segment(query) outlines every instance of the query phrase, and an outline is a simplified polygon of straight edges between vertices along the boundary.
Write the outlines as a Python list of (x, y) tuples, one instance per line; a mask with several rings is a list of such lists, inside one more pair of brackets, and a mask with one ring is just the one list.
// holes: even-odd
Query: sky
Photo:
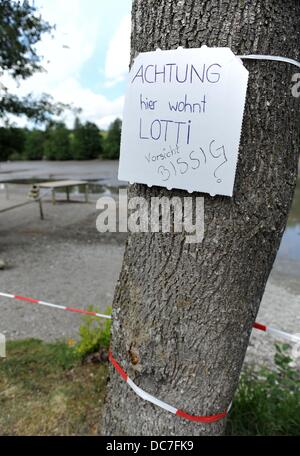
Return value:
[[(80, 117), (83, 121), (90, 121), (105, 129), (117, 117), (122, 117), (122, 113), (129, 61), (130, 45), (130, 26), (131, 0), (35, 0), (35, 5), (39, 10), (43, 18), (56, 26), (53, 39), (48, 33), (37, 46), (38, 52), (44, 57), (43, 64), (46, 72), (35, 74), (26, 80), (21, 82), (19, 87), (11, 80), (2, 81), (10, 90), (20, 95), (31, 93), (37, 95), (44, 92), (53, 96), (56, 101), (70, 103), (82, 109)], [(63, 119), (70, 128), (74, 121), (74, 115), (69, 113)], [(25, 118), (15, 119), (21, 127), (26, 123)]]

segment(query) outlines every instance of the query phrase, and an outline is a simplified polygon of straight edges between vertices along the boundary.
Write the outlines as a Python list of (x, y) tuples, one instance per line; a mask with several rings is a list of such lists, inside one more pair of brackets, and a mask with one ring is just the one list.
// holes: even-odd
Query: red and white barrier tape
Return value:
[(297, 343), (300, 344), (300, 337), (297, 335), (290, 334), (281, 330), (276, 329), (271, 326), (267, 326), (257, 322), (253, 323), (253, 328), (269, 333), (273, 335), (276, 337), (282, 338), (291, 342)]
[[(101, 314), (96, 312), (91, 312), (76, 308), (63, 306), (43, 301), (22, 296), (0, 292), (0, 296), (7, 298), (19, 300), (37, 304), (71, 312), (79, 313), (81, 314), (99, 317), (100, 318), (111, 319), (110, 315)], [(272, 327), (273, 326), (267, 326), (260, 323), (256, 322), (253, 324), (253, 328), (265, 332), (272, 334), (276, 337), (282, 338), (291, 342), (298, 343), (300, 344), (300, 338), (298, 335), (294, 335)]]
[(131, 380), (127, 374), (115, 359), (110, 351), (109, 353), (109, 361), (112, 363), (116, 370), (122, 378), (139, 397), (154, 404), (167, 411), (187, 420), (195, 422), (210, 423), (218, 421), (224, 418), (227, 414), (231, 406), (225, 411), (214, 415), (202, 416), (191, 415), (168, 404), (160, 400), (146, 392), (139, 387)]
[[(226, 411), (213, 415), (203, 416), (191, 415), (168, 404), (160, 400), (146, 392), (136, 385), (129, 377), (113, 356), (111, 352), (109, 352), (109, 360), (122, 378), (139, 397), (154, 404), (167, 411), (187, 420), (195, 422), (210, 423), (218, 421), (224, 418), (229, 412), (231, 404)], [(63, 306), (35, 299), (22, 296), (0, 292), (0, 296), (7, 298), (33, 303), (63, 310), (102, 318), (111, 319), (111, 316), (102, 314), (95, 312), (91, 312), (76, 308)], [(283, 338), (296, 343), (300, 343), (300, 337), (285, 332), (262, 324), (257, 322), (253, 323), (254, 328)]]
[(91, 312), (76, 308), (63, 306), (43, 301), (22, 296), (4, 293), (0, 291), (0, 296), (13, 299), (18, 300), (24, 301), (41, 305), (49, 307), (76, 313), (102, 318), (111, 319), (111, 316), (94, 312)]

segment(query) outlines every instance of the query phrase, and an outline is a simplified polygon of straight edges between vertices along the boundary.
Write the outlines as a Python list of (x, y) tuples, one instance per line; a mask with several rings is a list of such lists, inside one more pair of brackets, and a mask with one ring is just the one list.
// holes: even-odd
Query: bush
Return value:
[(276, 345), (276, 351), (275, 360), (276, 370), (261, 368), (256, 372), (253, 368), (247, 366), (241, 376), (240, 382), (230, 415), (227, 428), (227, 434), (232, 435), (258, 435), (262, 436), (287, 435), (299, 436), (300, 432), (300, 373), (290, 367), (291, 359), (287, 353), (289, 346), (285, 344), (280, 345)]
[[(110, 340), (110, 332), (111, 320), (109, 319), (101, 320), (97, 317), (89, 316), (83, 316), (84, 323), (80, 327), (79, 334), (80, 332), (80, 342), (76, 345), (75, 350), (80, 356), (80, 357), (85, 358), (88, 354), (97, 352), (101, 348), (109, 349)], [(93, 312), (97, 311), (92, 306), (88, 306), (88, 311)], [(107, 315), (111, 315), (111, 309), (112, 308), (108, 307), (105, 313)]]

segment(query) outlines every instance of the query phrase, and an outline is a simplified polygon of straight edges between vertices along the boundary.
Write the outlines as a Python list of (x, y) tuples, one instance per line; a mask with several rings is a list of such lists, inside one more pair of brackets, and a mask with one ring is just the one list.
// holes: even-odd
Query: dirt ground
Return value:
[[(91, 304), (102, 311), (111, 305), (115, 284), (117, 280), (122, 260), (125, 238), (120, 235), (98, 233), (95, 224), (97, 214), (94, 200), (88, 204), (81, 202), (73, 203), (59, 202), (54, 206), (47, 200), (43, 204), (45, 220), (39, 220), (38, 204), (29, 205), (1, 214), (0, 229), (0, 257), (6, 262), (6, 268), (0, 272), (0, 285), (1, 291), (40, 299), (54, 303), (73, 307), (84, 308)], [(6, 334), (8, 338), (17, 338), (36, 337), (45, 340), (53, 340), (65, 337), (72, 337), (76, 335), (81, 321), (80, 316), (66, 312), (54, 310), (17, 301), (7, 300), (1, 298), (1, 307), (0, 332)], [(20, 199), (10, 196), (10, 204), (16, 203)]]
[[(121, 267), (126, 235), (122, 234), (98, 233), (96, 229), (96, 218), (99, 212), (96, 208), (97, 195), (92, 195), (88, 204), (84, 204), (82, 195), (78, 194), (70, 196), (75, 201), (68, 203), (63, 201), (64, 195), (59, 195), (59, 202), (53, 206), (48, 196), (43, 204), (45, 218), (42, 222), (39, 218), (38, 204), (33, 204), (0, 214), (0, 258), (6, 262), (5, 270), (0, 270), (0, 291), (8, 293), (23, 295), (63, 305), (84, 308), (91, 304), (102, 311), (111, 305), (115, 286)], [(34, 337), (48, 341), (77, 336), (81, 320), (79, 315), (27, 303), (0, 298), (0, 332), (6, 335), (8, 339), (16, 339)], [(300, 288), (299, 261), (278, 256), (266, 288), (258, 318), (258, 321), (292, 333), (300, 333)], [(254, 329), (247, 355), (247, 361), (270, 363), (274, 352), (273, 348), (274, 338)], [(0, 209), (23, 201), (28, 186), (10, 186), (9, 202), (4, 191), (0, 191)], [(300, 363), (300, 349), (296, 362)]]

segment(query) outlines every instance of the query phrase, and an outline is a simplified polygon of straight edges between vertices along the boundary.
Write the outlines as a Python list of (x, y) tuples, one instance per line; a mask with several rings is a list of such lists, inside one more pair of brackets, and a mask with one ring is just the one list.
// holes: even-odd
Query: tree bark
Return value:
[[(147, 392), (176, 407), (194, 415), (211, 415), (225, 410), (234, 396), (252, 328), (272, 265), (285, 228), (297, 178), (300, 129), (299, 116), (299, 100), (291, 96), (291, 79), (297, 68), (280, 62), (243, 61), (250, 73), (245, 114), (233, 198), (196, 193), (192, 197), (205, 196), (205, 234), (203, 242), (198, 244), (186, 244), (184, 233), (129, 234), (121, 273), (113, 303), (112, 338), (112, 352), (133, 381)], [(236, 55), (254, 53), (287, 56), (299, 60), (300, 38), (300, 2), (296, 0), (205, 0), (134, 0), (132, 14), (132, 57), (140, 52), (178, 47), (229, 46)], [(105, 435), (221, 435), (225, 431), (226, 419), (210, 424), (194, 423), (173, 415), (137, 397), (111, 366), (103, 429)], [(190, 196), (185, 191), (150, 188), (144, 185), (132, 185), (129, 196), (145, 196), (148, 200), (153, 196)]]

